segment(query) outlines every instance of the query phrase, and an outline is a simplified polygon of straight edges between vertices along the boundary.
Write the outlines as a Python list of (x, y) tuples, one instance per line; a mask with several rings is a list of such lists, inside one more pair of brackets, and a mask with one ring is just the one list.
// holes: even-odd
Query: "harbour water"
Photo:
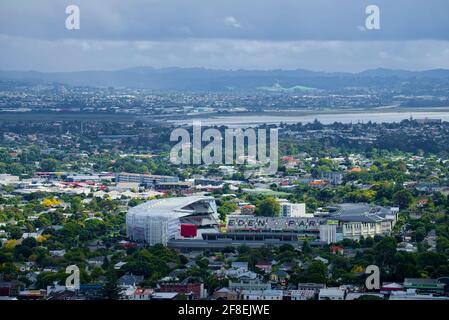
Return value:
[[(449, 111), (433, 111), (429, 112), (414, 111), (410, 112), (378, 112), (332, 113), (321, 113), (313, 114), (293, 115), (286, 113), (279, 113), (279, 115), (263, 115), (265, 114), (249, 115), (217, 116), (212, 116), (196, 117), (195, 121), (201, 121), (201, 124), (206, 126), (225, 125), (230, 127), (253, 126), (264, 124), (275, 124), (286, 123), (290, 124), (299, 123), (309, 123), (317, 120), (324, 124), (330, 124), (335, 122), (348, 123), (370, 122), (381, 123), (388, 123), (399, 122), (403, 120), (412, 118), (415, 119), (440, 119), (444, 121), (449, 121)], [(172, 121), (179, 125), (192, 123), (192, 118)]]

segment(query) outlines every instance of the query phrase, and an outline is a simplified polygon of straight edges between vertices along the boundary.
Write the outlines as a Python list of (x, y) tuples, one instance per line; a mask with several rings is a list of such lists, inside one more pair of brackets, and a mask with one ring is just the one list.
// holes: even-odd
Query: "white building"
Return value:
[(372, 238), (376, 235), (387, 235), (391, 233), (392, 229), (391, 222), (387, 221), (379, 217), (375, 216), (367, 216), (363, 217), (353, 217), (348, 220), (340, 220), (342, 224), (343, 237), (356, 240), (360, 239), (361, 237), (365, 238), (372, 237)]
[(18, 176), (16, 176), (8, 174), (0, 174), (0, 185), (16, 185), (20, 183), (20, 180)]
[(241, 299), (244, 300), (283, 300), (283, 291), (281, 290), (242, 290), (241, 295)]
[(160, 183), (165, 183), (178, 182), (180, 178), (173, 176), (168, 176), (154, 175), (144, 174), (122, 173), (117, 173), (114, 180), (118, 183), (123, 182), (132, 182), (149, 186), (154, 186)]
[(289, 290), (288, 292), (291, 300), (301, 300), (301, 301), (314, 299), (315, 295), (315, 291), (312, 289), (308, 289), (304, 290)]
[(249, 271), (239, 275), (234, 279), (229, 279), (229, 286), (228, 286), (230, 290), (237, 290), (256, 291), (271, 290), (271, 283), (262, 281), (254, 272)]
[(291, 203), (286, 200), (279, 200), (280, 204), (280, 216), (289, 218), (294, 217), (313, 217), (313, 214), (306, 214), (306, 204), (304, 203)]
[(439, 296), (435, 296), (431, 294), (427, 295), (419, 294), (417, 294), (416, 289), (407, 289), (407, 291), (392, 291), (389, 300), (449, 300), (449, 297)]
[(320, 241), (328, 244), (337, 242), (337, 237), (336, 233), (337, 225), (333, 224), (324, 224), (319, 226), (320, 237)]
[(199, 228), (215, 229), (218, 224), (218, 217), (216, 204), (214, 197), (196, 196), (189, 197), (169, 198), (149, 201), (132, 208), (130, 208), (126, 216), (126, 229), (127, 235), (131, 240), (143, 242), (150, 245), (154, 245), (160, 243), (166, 246), (170, 239), (180, 238), (181, 224), (194, 224)]
[(325, 289), (320, 289), (320, 291), (318, 297), (319, 300), (344, 300), (345, 298), (345, 290), (343, 290), (339, 288), (323, 288)]
[(339, 222), (340, 227), (341, 225), (343, 238), (347, 238), (357, 240), (361, 238), (373, 237), (376, 235), (390, 235), (398, 217), (399, 208), (395, 207), (388, 207), (374, 206), (364, 203), (346, 203), (338, 205), (338, 212), (331, 217)]

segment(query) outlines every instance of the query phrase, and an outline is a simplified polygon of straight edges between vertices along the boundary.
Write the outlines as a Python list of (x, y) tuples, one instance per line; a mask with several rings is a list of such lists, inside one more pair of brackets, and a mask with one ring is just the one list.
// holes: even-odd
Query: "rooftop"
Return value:
[(193, 208), (188, 207), (198, 202), (210, 202), (214, 201), (214, 197), (198, 196), (190, 196), (188, 197), (181, 197), (151, 200), (129, 209), (128, 213), (137, 215), (141, 215), (145, 216), (150, 215), (156, 217), (172, 218), (176, 218), (188, 215), (194, 211)]

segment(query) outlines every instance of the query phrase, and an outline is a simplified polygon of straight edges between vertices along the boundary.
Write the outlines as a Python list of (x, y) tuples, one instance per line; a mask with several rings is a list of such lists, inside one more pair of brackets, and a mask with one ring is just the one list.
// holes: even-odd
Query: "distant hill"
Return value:
[(306, 86), (297, 85), (292, 87), (288, 87), (286, 88), (282, 86), (278, 83), (277, 83), (272, 86), (267, 86), (259, 87), (256, 89), (271, 92), (288, 92), (292, 93), (297, 92), (307, 92), (316, 90), (315, 88), (305, 87)]
[(403, 70), (381, 69), (368, 70), (358, 73), (350, 73), (338, 72), (334, 73), (310, 71), (302, 69), (290, 70), (269, 70), (265, 71), (253, 70), (217, 70), (201, 68), (165, 68), (159, 69), (148, 67), (139, 67), (115, 71), (92, 71), (47, 73), (31, 71), (0, 71), (0, 81), (17, 81), (29, 83), (59, 83), (78, 86), (144, 88), (158, 90), (203, 91), (254, 90), (291, 91), (301, 90), (306, 88), (323, 89), (340, 89), (346, 87), (381, 87), (398, 84), (405, 81), (418, 82), (422, 80), (449, 81), (449, 70), (439, 69), (415, 72)]

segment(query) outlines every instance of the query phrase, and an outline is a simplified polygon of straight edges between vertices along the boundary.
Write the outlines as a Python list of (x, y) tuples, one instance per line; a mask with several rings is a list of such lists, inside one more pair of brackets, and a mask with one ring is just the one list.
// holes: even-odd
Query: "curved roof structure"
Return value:
[[(190, 215), (190, 214), (197, 213), (197, 211), (193, 209), (188, 207), (198, 202), (212, 202), (215, 200), (213, 197), (201, 196), (191, 196), (187, 197), (167, 198), (163, 199), (151, 200), (132, 208), (128, 209), (128, 214), (139, 216), (146, 216), (168, 218), (177, 218)], [(215, 209), (210, 206), (210, 213), (214, 213)]]

